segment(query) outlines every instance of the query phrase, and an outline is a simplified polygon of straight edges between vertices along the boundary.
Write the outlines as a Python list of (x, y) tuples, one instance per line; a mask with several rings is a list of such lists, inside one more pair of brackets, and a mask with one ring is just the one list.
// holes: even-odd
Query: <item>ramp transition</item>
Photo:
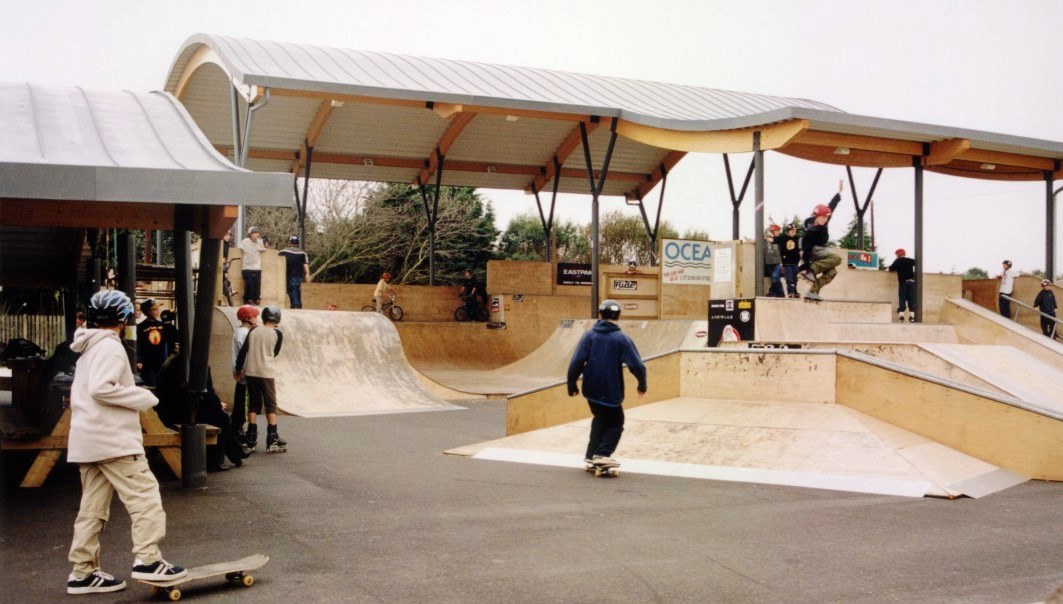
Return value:
[[(416, 373), (407, 363), (397, 332), (390, 321), (375, 313), (307, 310), (284, 310), (280, 327), (284, 334), (283, 348), (275, 363), (278, 404), (281, 410), (292, 415), (311, 416), (359, 415), (461, 409), (440, 399), (423, 386)], [(236, 325), (235, 308), (216, 307), (214, 312), (211, 353), (211, 366), (216, 388), (221, 397), (231, 403), (234, 384), (232, 377), (232, 338)]]

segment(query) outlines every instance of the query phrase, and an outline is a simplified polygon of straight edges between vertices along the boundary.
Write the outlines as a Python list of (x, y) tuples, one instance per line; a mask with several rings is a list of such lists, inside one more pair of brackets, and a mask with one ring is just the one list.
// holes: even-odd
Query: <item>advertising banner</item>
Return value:
[(708, 346), (713, 347), (719, 346), (721, 342), (748, 342), (755, 339), (755, 299), (733, 299), (709, 300), (708, 327)]
[(569, 285), (592, 286), (592, 265), (583, 263), (557, 263), (556, 285)]
[(847, 252), (847, 266), (851, 268), (877, 270), (879, 267), (878, 256), (877, 252), (871, 252), (851, 250)]
[(678, 284), (710, 285), (713, 281), (713, 262), (711, 244), (706, 241), (664, 239), (661, 243), (661, 279), (663, 283)]

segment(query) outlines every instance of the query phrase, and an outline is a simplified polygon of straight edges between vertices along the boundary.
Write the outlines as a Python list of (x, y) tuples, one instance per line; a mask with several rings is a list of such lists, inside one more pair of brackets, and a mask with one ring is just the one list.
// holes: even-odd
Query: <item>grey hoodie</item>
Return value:
[(77, 362), (71, 393), (71, 423), (68, 444), (68, 461), (75, 463), (89, 463), (144, 453), (142, 433), (138, 412), (154, 407), (159, 401), (150, 391), (134, 385), (134, 379), (125, 350), (118, 336), (112, 330), (96, 329), (78, 329), (69, 348), (81, 355)]

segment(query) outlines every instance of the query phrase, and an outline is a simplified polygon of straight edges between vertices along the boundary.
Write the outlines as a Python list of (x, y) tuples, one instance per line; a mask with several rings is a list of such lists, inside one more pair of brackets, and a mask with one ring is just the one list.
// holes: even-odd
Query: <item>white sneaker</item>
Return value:
[(136, 559), (131, 574), (131, 578), (141, 580), (158, 581), (181, 578), (188, 574), (185, 568), (171, 564), (162, 559), (150, 564), (143, 563), (140, 559)]

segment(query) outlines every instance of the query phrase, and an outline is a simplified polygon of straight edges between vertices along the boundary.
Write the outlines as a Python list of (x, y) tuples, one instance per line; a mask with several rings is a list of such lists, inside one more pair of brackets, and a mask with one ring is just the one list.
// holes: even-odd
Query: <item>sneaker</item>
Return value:
[(592, 463), (599, 466), (619, 465), (617, 461), (611, 457), (595, 455), (592, 459)]
[(798, 272), (798, 277), (802, 279), (811, 283), (815, 283), (816, 281), (815, 274), (810, 270), (806, 269)]
[(156, 561), (150, 564), (143, 563), (140, 559), (136, 559), (131, 574), (132, 579), (155, 581), (175, 579), (183, 577), (187, 574), (187, 570), (182, 567), (173, 565), (162, 559)]
[(909, 318), (909, 322), (913, 322), (912, 323), (916, 322), (916, 319), (914, 315), (913, 315)]
[(122, 590), (126, 588), (126, 582), (117, 579), (113, 576), (99, 570), (96, 570), (80, 580), (73, 574), (68, 575), (67, 593), (76, 595), (83, 594), (112, 592)]

